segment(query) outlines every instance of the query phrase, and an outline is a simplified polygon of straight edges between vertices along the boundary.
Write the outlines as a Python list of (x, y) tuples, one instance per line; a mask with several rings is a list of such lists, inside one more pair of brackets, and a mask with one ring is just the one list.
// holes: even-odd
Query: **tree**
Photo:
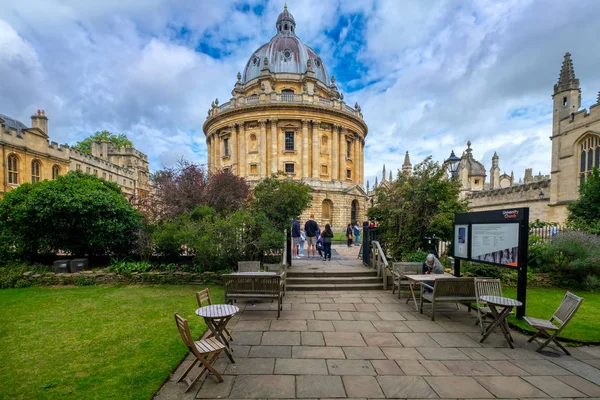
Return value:
[(126, 135), (122, 134), (114, 134), (106, 130), (98, 131), (93, 135), (83, 140), (76, 143), (73, 147), (74, 148), (91, 155), (91, 147), (93, 142), (107, 142), (114, 143), (117, 147), (121, 148), (122, 147), (133, 146), (133, 143), (128, 139)]
[(467, 211), (467, 202), (459, 200), (460, 184), (456, 181), (448, 180), (444, 169), (429, 158), (416, 165), (411, 175), (400, 173), (395, 181), (391, 182), (388, 187), (380, 186), (376, 189), (376, 205), (368, 210), (368, 216), (376, 220), (381, 233), (381, 240), (393, 258), (400, 259), (403, 255), (420, 249), (424, 237), (436, 237), (442, 240), (451, 240), (452, 230), (455, 213)]
[(219, 213), (236, 211), (241, 209), (247, 202), (250, 194), (250, 188), (244, 179), (233, 174), (229, 169), (215, 171), (209, 177), (207, 185), (205, 188), (205, 198), (208, 205), (213, 208)]
[(285, 228), (290, 230), (292, 219), (301, 214), (309, 206), (312, 199), (310, 192), (310, 188), (305, 184), (287, 179), (283, 180), (277, 179), (277, 176), (273, 175), (262, 180), (254, 189), (254, 196), (251, 207), (256, 212), (262, 212), (271, 223), (275, 227), (282, 232)]
[(11, 247), (18, 255), (28, 258), (32, 258), (41, 253), (55, 253), (60, 250), (69, 252), (74, 256), (95, 255), (125, 255), (131, 253), (136, 239), (136, 233), (141, 223), (141, 215), (128, 202), (117, 185), (78, 171), (73, 171), (52, 181), (47, 180), (33, 184), (26, 183), (7, 193), (0, 203), (0, 237), (9, 238)]
[(567, 207), (569, 212), (567, 220), (568, 224), (574, 229), (581, 230), (596, 234), (600, 234), (600, 172), (597, 168), (593, 168), (592, 172), (581, 186), (579, 199), (571, 203)]

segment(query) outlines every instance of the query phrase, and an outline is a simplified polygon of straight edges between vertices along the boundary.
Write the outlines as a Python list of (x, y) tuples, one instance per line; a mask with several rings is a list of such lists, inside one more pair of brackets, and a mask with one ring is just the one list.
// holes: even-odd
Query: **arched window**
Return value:
[(583, 184), (586, 178), (592, 171), (593, 167), (600, 168), (600, 138), (595, 135), (589, 135), (580, 141), (580, 170), (579, 172), (580, 186)]
[(31, 179), (32, 183), (35, 183), (40, 181), (40, 171), (41, 169), (40, 162), (36, 160), (33, 160), (31, 164)]
[(11, 154), (8, 158), (8, 183), (11, 184), (18, 184), (18, 159), (16, 155), (15, 154)]
[(255, 134), (251, 134), (250, 137), (250, 151), (253, 152), (257, 152), (257, 137)]
[(57, 179), (57, 178), (60, 174), (60, 167), (58, 165), (54, 165), (52, 168), (52, 178), (53, 180)]
[(284, 89), (280, 92), (283, 94), (293, 94), (295, 93), (294, 90), (290, 89)]
[(351, 221), (352, 223), (356, 223), (357, 222), (358, 214), (358, 202), (357, 200), (353, 200), (351, 204)]
[(325, 199), (322, 203), (322, 212), (321, 221), (324, 223), (330, 223), (333, 215), (333, 204), (331, 200), (327, 199)]

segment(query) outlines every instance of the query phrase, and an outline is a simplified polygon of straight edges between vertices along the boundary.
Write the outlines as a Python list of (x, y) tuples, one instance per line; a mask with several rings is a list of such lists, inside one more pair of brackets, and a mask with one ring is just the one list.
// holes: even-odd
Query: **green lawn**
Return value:
[[(175, 325), (173, 314), (177, 312), (189, 320), (193, 336), (198, 337), (206, 327), (201, 319), (193, 314), (196, 307), (195, 292), (201, 288), (197, 286), (96, 286), (92, 287), (35, 288), (0, 290), (0, 399), (148, 399), (161, 385), (187, 352)], [(211, 296), (215, 302), (222, 302), (223, 288), (211, 287)]]
[[(587, 342), (600, 342), (600, 293), (580, 291), (571, 291), (575, 294), (584, 298), (584, 302), (579, 309), (560, 336), (565, 338)], [(565, 289), (551, 288), (532, 288), (527, 290), (527, 304), (526, 315), (539, 318), (549, 319), (553, 314), (562, 300), (566, 291)], [(510, 316), (509, 321), (524, 329), (530, 330), (534, 332), (524, 320), (517, 320), (514, 316)], [(503, 288), (503, 295), (509, 297), (516, 298), (516, 288)]]

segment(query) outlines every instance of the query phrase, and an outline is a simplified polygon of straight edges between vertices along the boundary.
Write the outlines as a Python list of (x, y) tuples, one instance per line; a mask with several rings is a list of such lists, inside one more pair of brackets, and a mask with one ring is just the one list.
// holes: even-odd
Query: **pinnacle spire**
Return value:
[(599, 90), (597, 100), (597, 104), (600, 104), (600, 92)]
[(579, 90), (579, 80), (575, 78), (573, 63), (571, 59), (571, 55), (568, 51), (564, 57), (559, 77), (558, 82), (554, 87), (554, 94), (570, 90)]
[(493, 157), (494, 158), (498, 158), (497, 152), (495, 150)]
[(389, 182), (392, 182), (393, 181), (393, 177), (392, 172), (391, 170), (389, 173)]
[(407, 151), (406, 151), (404, 159), (403, 167), (405, 166), (409, 166), (411, 165), (409, 156), (409, 152)]
[(383, 164), (382, 180), (382, 181), (385, 180), (386, 175), (386, 171), (385, 164)]

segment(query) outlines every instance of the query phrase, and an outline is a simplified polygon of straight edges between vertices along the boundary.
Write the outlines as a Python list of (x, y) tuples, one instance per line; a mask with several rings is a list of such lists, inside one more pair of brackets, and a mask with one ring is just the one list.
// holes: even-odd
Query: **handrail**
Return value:
[(379, 241), (371, 241), (372, 245), (373, 255), (372, 261), (373, 266), (377, 271), (377, 276), (382, 278), (383, 282), (382, 283), (384, 290), (387, 290), (387, 272), (390, 267), (384, 252), (381, 247)]

